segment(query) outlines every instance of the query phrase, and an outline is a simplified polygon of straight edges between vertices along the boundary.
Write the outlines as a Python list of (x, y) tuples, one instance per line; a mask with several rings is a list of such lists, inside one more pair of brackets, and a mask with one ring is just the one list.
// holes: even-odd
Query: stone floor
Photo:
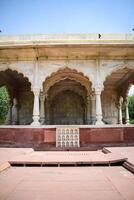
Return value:
[(90, 200), (88, 199), (95, 200), (134, 200), (134, 178), (133, 174), (122, 167), (116, 167), (118, 166), (114, 167), (41, 167), (12, 167), (4, 171), (0, 175), (0, 200), (45, 200), (43, 199), (50, 200)]
[(116, 153), (128, 158), (128, 162), (129, 162), (134, 165), (134, 147), (109, 147), (105, 149), (109, 150), (111, 152), (116, 154)]
[(63, 164), (70, 163), (87, 163), (91, 164), (100, 163), (106, 163), (119, 161), (127, 159), (125, 157), (117, 153), (113, 153), (105, 154), (101, 151), (67, 151), (57, 152), (38, 151), (34, 151), (31, 149), (20, 149), (14, 148), (16, 149), (8, 148), (0, 148), (0, 162), (3, 162), (7, 161), (11, 163), (56, 163), (54, 164), (63, 163)]
[(106, 148), (113, 153), (104, 154), (102, 151), (70, 152), (34, 152), (33, 149), (0, 148), (0, 166), (1, 170), (0, 175), (0, 200), (23, 200), (27, 199), (36, 200), (67, 200), (65, 199), (74, 200), (134, 200), (134, 175), (123, 167), (121, 166), (109, 166), (101, 167), (103, 166), (73, 167), (11, 167), (7, 161), (24, 161), (35, 162), (46, 161), (46, 160), (51, 162), (56, 161), (63, 162), (82, 161), (87, 161), (87, 160), (103, 162), (110, 160), (114, 160), (118, 159), (127, 158), (130, 163), (133, 164), (134, 154), (134, 147), (119, 147), (117, 148)]
[(8, 161), (9, 161), (14, 158), (19, 156), (19, 157), (23, 155), (29, 154), (34, 151), (32, 150), (34, 149), (28, 148), (0, 148), (0, 172), (9, 167), (9, 165)]

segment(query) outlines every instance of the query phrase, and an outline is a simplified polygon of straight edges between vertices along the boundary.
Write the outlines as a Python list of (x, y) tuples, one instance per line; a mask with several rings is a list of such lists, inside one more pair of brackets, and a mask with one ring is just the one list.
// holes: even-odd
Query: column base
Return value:
[(16, 121), (12, 122), (12, 125), (18, 125), (18, 123), (19, 122)]
[(96, 119), (97, 118), (93, 117), (91, 119), (91, 124), (94, 125), (96, 124)]
[(33, 126), (40, 126), (41, 125), (39, 121), (39, 116), (34, 116), (33, 118), (33, 122), (30, 124)]
[(41, 125), (40, 122), (32, 122), (31, 125), (34, 126), (40, 126)]
[(42, 118), (41, 116), (40, 120), (40, 124), (43, 125), (45, 124), (45, 118)]
[(101, 120), (97, 120), (95, 123), (95, 125), (104, 125), (104, 122)]

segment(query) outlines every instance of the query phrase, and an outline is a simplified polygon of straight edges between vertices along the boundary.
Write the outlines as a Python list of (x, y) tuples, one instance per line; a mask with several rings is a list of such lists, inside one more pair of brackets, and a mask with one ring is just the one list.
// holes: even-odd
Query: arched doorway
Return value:
[[(104, 90), (102, 93), (102, 104), (103, 114), (103, 118), (107, 123), (112, 124), (120, 124), (125, 123), (125, 124), (129, 123), (128, 114), (128, 90), (130, 86), (130, 85), (134, 83), (134, 69), (133, 69), (125, 67), (115, 71), (107, 77), (104, 83)], [(122, 114), (122, 106), (124, 103), (124, 109), (125, 111), (123, 116)]]
[(84, 124), (85, 119), (84, 116), (84, 114), (85, 112), (83, 104), (84, 105), (82, 98), (79, 95), (74, 93), (74, 92), (67, 90), (57, 94), (57, 95), (53, 100), (51, 105), (52, 109), (52, 115), (51, 117), (53, 124)]
[(12, 69), (8, 69), (4, 71), (0, 71), (0, 87), (4, 86), (5, 87), (7, 88), (9, 98), (8, 107), (8, 114), (7, 114), (5, 122), (2, 123), (7, 124), (14, 125), (21, 124), (30, 124), (32, 121), (32, 113), (33, 99), (33, 95), (31, 91), (31, 84), (26, 76), (25, 78), (24, 75), (16, 71), (10, 70)]
[(76, 70), (72, 70), (68, 68), (59, 71), (53, 74), (45, 81), (43, 86), (45, 94), (46, 93), (47, 93), (45, 101), (45, 124), (49, 124), (64, 125), (86, 124), (87, 122), (87, 115), (90, 116), (89, 109), (87, 109), (87, 105), (91, 107), (91, 103), (90, 106), (87, 102), (87, 97), (91, 91), (91, 83), (88, 78), (83, 75), (82, 73), (78, 73)]
[(50, 124), (61, 124), (59, 125), (68, 124), (85, 124), (85, 120), (86, 102), (86, 93), (85, 88), (84, 88), (78, 83), (77, 82), (67, 79), (63, 81), (61, 81), (53, 86), (49, 91), (48, 93), (49, 99), (49, 111), (48, 111), (50, 114)]

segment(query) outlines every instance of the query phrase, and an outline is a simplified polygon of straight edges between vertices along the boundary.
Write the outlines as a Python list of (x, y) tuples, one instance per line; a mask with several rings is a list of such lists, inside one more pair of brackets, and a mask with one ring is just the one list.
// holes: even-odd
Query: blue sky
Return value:
[(134, 0), (0, 0), (0, 29), (2, 30), (2, 34), (47, 34), (54, 33), (134, 33), (132, 29), (134, 26)]

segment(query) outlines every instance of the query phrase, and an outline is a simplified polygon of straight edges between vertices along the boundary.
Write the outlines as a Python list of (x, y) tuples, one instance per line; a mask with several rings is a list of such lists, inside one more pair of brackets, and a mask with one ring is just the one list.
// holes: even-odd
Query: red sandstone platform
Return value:
[(9, 163), (12, 164), (19, 164), (19, 163), (24, 165), (33, 164), (48, 165), (52, 164), (60, 166), (63, 164), (69, 165), (71, 164), (77, 166), (75, 165), (84, 164), (94, 165), (97, 164), (106, 164), (110, 165), (110, 164), (119, 162), (123, 162), (127, 159), (125, 157), (120, 155), (116, 153), (104, 154), (100, 151), (96, 152), (33, 152), (27, 155), (21, 155), (9, 160)]
[(134, 200), (134, 175), (122, 167), (120, 166), (117, 167), (111, 166), (109, 167), (12, 167), (5, 171), (0, 174), (0, 200), (62, 200), (121, 200)]
[(125, 162), (124, 161), (123, 166), (129, 170), (134, 173), (134, 147), (110, 147), (108, 148), (104, 148), (103, 151), (108, 153), (112, 153), (111, 152), (116, 154), (116, 153), (121, 155), (127, 158), (127, 162)]
[[(129, 161), (133, 161), (134, 147), (121, 148), (119, 147), (117, 148), (109, 148), (105, 150), (109, 153), (104, 154), (102, 151), (98, 151), (60, 152), (36, 152), (32, 149), (14, 148), (0, 148), (0, 163), (4, 163), (6, 165), (8, 164), (7, 168), (2, 168), (4, 164), (0, 165), (1, 170), (6, 169), (0, 173), (0, 200), (23, 200), (27, 199), (38, 200), (69, 200), (90, 200), (88, 199), (97, 200), (134, 200), (134, 175), (123, 167), (121, 166), (97, 166), (93, 165), (84, 167), (49, 167), (45, 165), (42, 167), (28, 167), (28, 163), (32, 164), (44, 162), (52, 163), (55, 162), (62, 163), (83, 162), (88, 162), (96, 164), (100, 163), (104, 164), (110, 162), (116, 162), (121, 161), (126, 162), (126, 156)], [(21, 162), (27, 167), (13, 167), (6, 161), (13, 162)]]
[(92, 151), (72, 152), (74, 151), (66, 152), (40, 152), (42, 151), (36, 152), (31, 149), (4, 148), (0, 148), (0, 159), (2, 164), (7, 162), (13, 165), (21, 164), (22, 166), (37, 165), (37, 164), (41, 166), (50, 165), (56, 165), (60, 166), (65, 165), (76, 165), (74, 166), (87, 164), (92, 166), (97, 165), (104, 165), (102, 164), (110, 165), (112, 164), (126, 161), (127, 158), (119, 154), (115, 153), (111, 153), (105, 154), (101, 151)]

